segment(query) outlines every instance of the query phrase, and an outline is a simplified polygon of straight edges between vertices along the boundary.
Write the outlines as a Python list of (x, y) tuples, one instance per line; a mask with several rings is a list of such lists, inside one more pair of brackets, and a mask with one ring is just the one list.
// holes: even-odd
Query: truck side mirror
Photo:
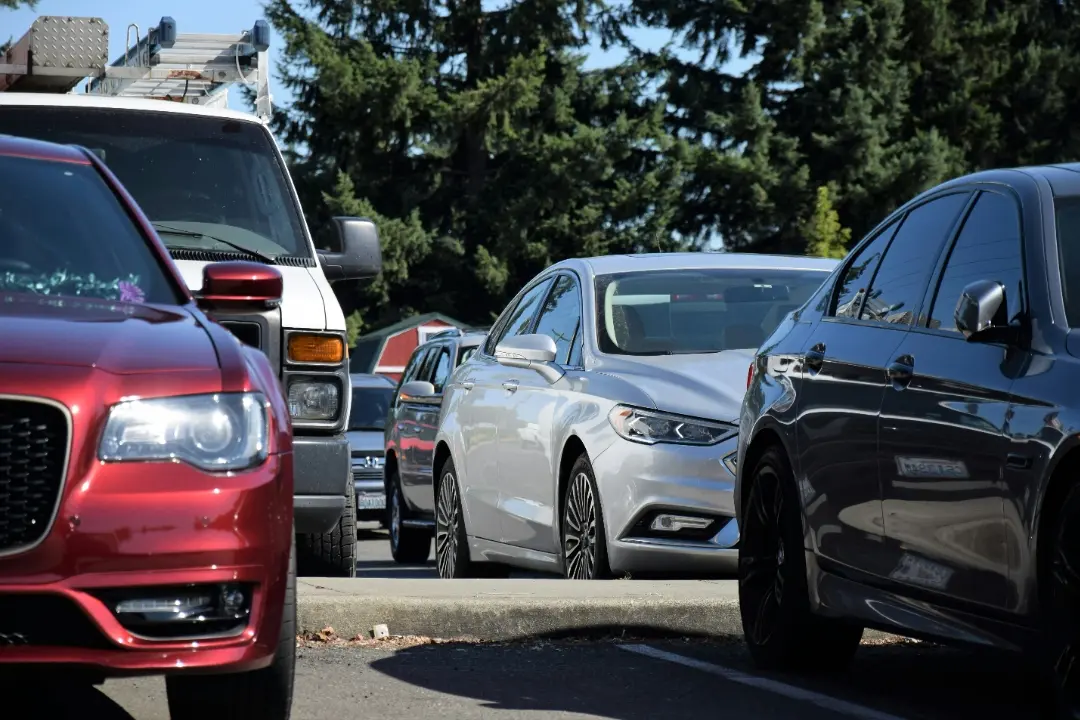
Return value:
[(373, 221), (365, 218), (349, 217), (334, 217), (333, 221), (340, 239), (341, 252), (334, 252), (319, 250), (318, 254), (324, 273), (329, 281), (371, 279), (382, 271), (381, 245), (377, 229)]

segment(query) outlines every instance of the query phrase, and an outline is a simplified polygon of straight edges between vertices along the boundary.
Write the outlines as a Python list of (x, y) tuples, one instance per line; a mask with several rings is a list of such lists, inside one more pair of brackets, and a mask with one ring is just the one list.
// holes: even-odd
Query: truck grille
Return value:
[(41, 540), (49, 529), (62, 487), (69, 439), (67, 418), (63, 411), (52, 405), (35, 401), (0, 399), (0, 552), (17, 550), (34, 544)]
[(242, 342), (256, 349), (262, 349), (262, 328), (258, 323), (237, 321), (220, 321), (220, 324), (228, 330)]
[(352, 474), (354, 481), (365, 481), (374, 480), (383, 481), (383, 468), (354, 468)]

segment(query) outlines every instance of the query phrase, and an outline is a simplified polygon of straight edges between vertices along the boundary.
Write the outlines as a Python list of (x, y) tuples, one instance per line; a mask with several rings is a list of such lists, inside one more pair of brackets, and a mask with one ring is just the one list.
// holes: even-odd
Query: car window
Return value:
[(582, 354), (583, 330), (580, 323), (573, 339), (569, 356), (566, 364), (571, 367), (583, 367)]
[(423, 361), (429, 348), (420, 347), (415, 350), (402, 375), (401, 384), (415, 380), (422, 366)]
[(539, 305), (546, 294), (551, 283), (551, 279), (545, 279), (525, 293), (509, 317), (495, 341), (490, 346), (492, 350), (505, 338), (525, 333), (531, 325)]
[(457, 364), (460, 365), (464, 363), (468, 360), (475, 354), (478, 349), (477, 345), (472, 347), (465, 348), (459, 351), (458, 359)]
[(903, 325), (910, 325), (914, 319), (914, 313), (926, 290), (930, 273), (937, 262), (939, 252), (961, 211), (968, 201), (970, 193), (954, 193), (937, 198), (917, 207), (908, 213), (890, 244), (871, 281), (871, 287), (862, 304), (859, 319)]
[(299, 211), (271, 135), (258, 123), (223, 118), (159, 112), (76, 107), (7, 106), (0, 114), (0, 131), (63, 144), (79, 144), (95, 152), (118, 177), (158, 229), (164, 243), (173, 251), (234, 253), (234, 243), (266, 254), (312, 258)]
[(888, 245), (899, 226), (898, 219), (889, 225), (855, 255), (845, 270), (837, 288), (834, 309), (830, 314), (839, 317), (857, 318), (866, 290)]
[(388, 410), (395, 389), (390, 386), (353, 386), (352, 392), (351, 410), (347, 430), (352, 431), (383, 431), (385, 428)]
[(557, 350), (556, 362), (564, 365), (568, 364), (571, 347), (581, 322), (581, 295), (578, 284), (570, 275), (560, 275), (545, 301), (538, 319), (535, 332), (550, 336), (555, 342)]
[(1063, 300), (1067, 323), (1070, 328), (1080, 328), (1080, 196), (1063, 196), (1054, 199), (1057, 230), (1057, 239), (1059, 254), (1059, 261)]
[(414, 379), (421, 381), (430, 381), (431, 379), (435, 361), (437, 354), (441, 346), (435, 346), (428, 348), (417, 375)]
[(929, 327), (956, 331), (954, 313), (959, 297), (965, 286), (979, 280), (997, 280), (1005, 285), (1010, 319), (1021, 310), (1022, 255), (1019, 208), (1012, 198), (994, 192), (984, 192), (977, 200), (950, 252), (930, 313)]
[(124, 205), (93, 166), (24, 157), (0, 156), (0, 176), (8, 179), (0, 196), (0, 292), (89, 297), (102, 300), (177, 305), (182, 299), (175, 284), (167, 275), (164, 263)]
[(452, 369), (450, 359), (450, 354), (448, 348), (443, 347), (438, 350), (437, 357), (435, 361), (434, 370), (432, 377), (432, 383), (436, 393), (441, 393), (450, 375)]

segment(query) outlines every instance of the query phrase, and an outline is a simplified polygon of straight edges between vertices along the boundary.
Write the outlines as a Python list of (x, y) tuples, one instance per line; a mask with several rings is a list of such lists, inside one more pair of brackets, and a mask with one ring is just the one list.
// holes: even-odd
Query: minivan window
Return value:
[(95, 168), (89, 165), (0, 155), (0, 176), (8, 179), (0, 196), (0, 292), (87, 297), (101, 300), (178, 305), (180, 299), (175, 284), (167, 276), (161, 259), (128, 211)]
[(757, 349), (789, 313), (802, 305), (830, 275), (828, 271), (801, 269), (722, 269), (681, 269), (662, 271), (641, 271), (598, 275), (595, 280), (597, 316), (597, 342), (602, 353), (628, 355), (660, 355), (710, 353), (733, 349)]
[(96, 153), (122, 182), (154, 224), (164, 243), (171, 249), (236, 252), (239, 247), (267, 255), (312, 258), (302, 227), (299, 211), (288, 185), (285, 170), (268, 133), (259, 123), (187, 114), (74, 107), (35, 107), (5, 106), (0, 114), (0, 133), (25, 136), (58, 143), (82, 145)]

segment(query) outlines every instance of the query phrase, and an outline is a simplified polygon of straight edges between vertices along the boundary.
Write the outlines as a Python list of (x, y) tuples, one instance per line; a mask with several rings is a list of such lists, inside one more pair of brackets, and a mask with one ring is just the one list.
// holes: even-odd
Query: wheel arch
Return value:
[(1069, 489), (1079, 481), (1075, 478), (1080, 471), (1080, 437), (1073, 436), (1061, 447), (1050, 464), (1031, 525), (1029, 547), (1030, 557), (1034, 559), (1035, 572), (1030, 574), (1029, 579), (1030, 596), (1033, 602), (1031, 615), (1038, 615), (1043, 590), (1042, 579), (1049, 559), (1043, 549), (1047, 546), (1042, 542), (1045, 534), (1052, 528), (1065, 495)]
[(738, 468), (739, 482), (737, 487), (738, 495), (737, 511), (740, 515), (744, 513), (746, 500), (753, 481), (751, 473), (753, 469), (767, 450), (772, 447), (777, 447), (783, 452), (787, 459), (790, 467), (794, 467), (792, 454), (789, 449), (780, 432), (768, 423), (757, 429), (747, 446)]

